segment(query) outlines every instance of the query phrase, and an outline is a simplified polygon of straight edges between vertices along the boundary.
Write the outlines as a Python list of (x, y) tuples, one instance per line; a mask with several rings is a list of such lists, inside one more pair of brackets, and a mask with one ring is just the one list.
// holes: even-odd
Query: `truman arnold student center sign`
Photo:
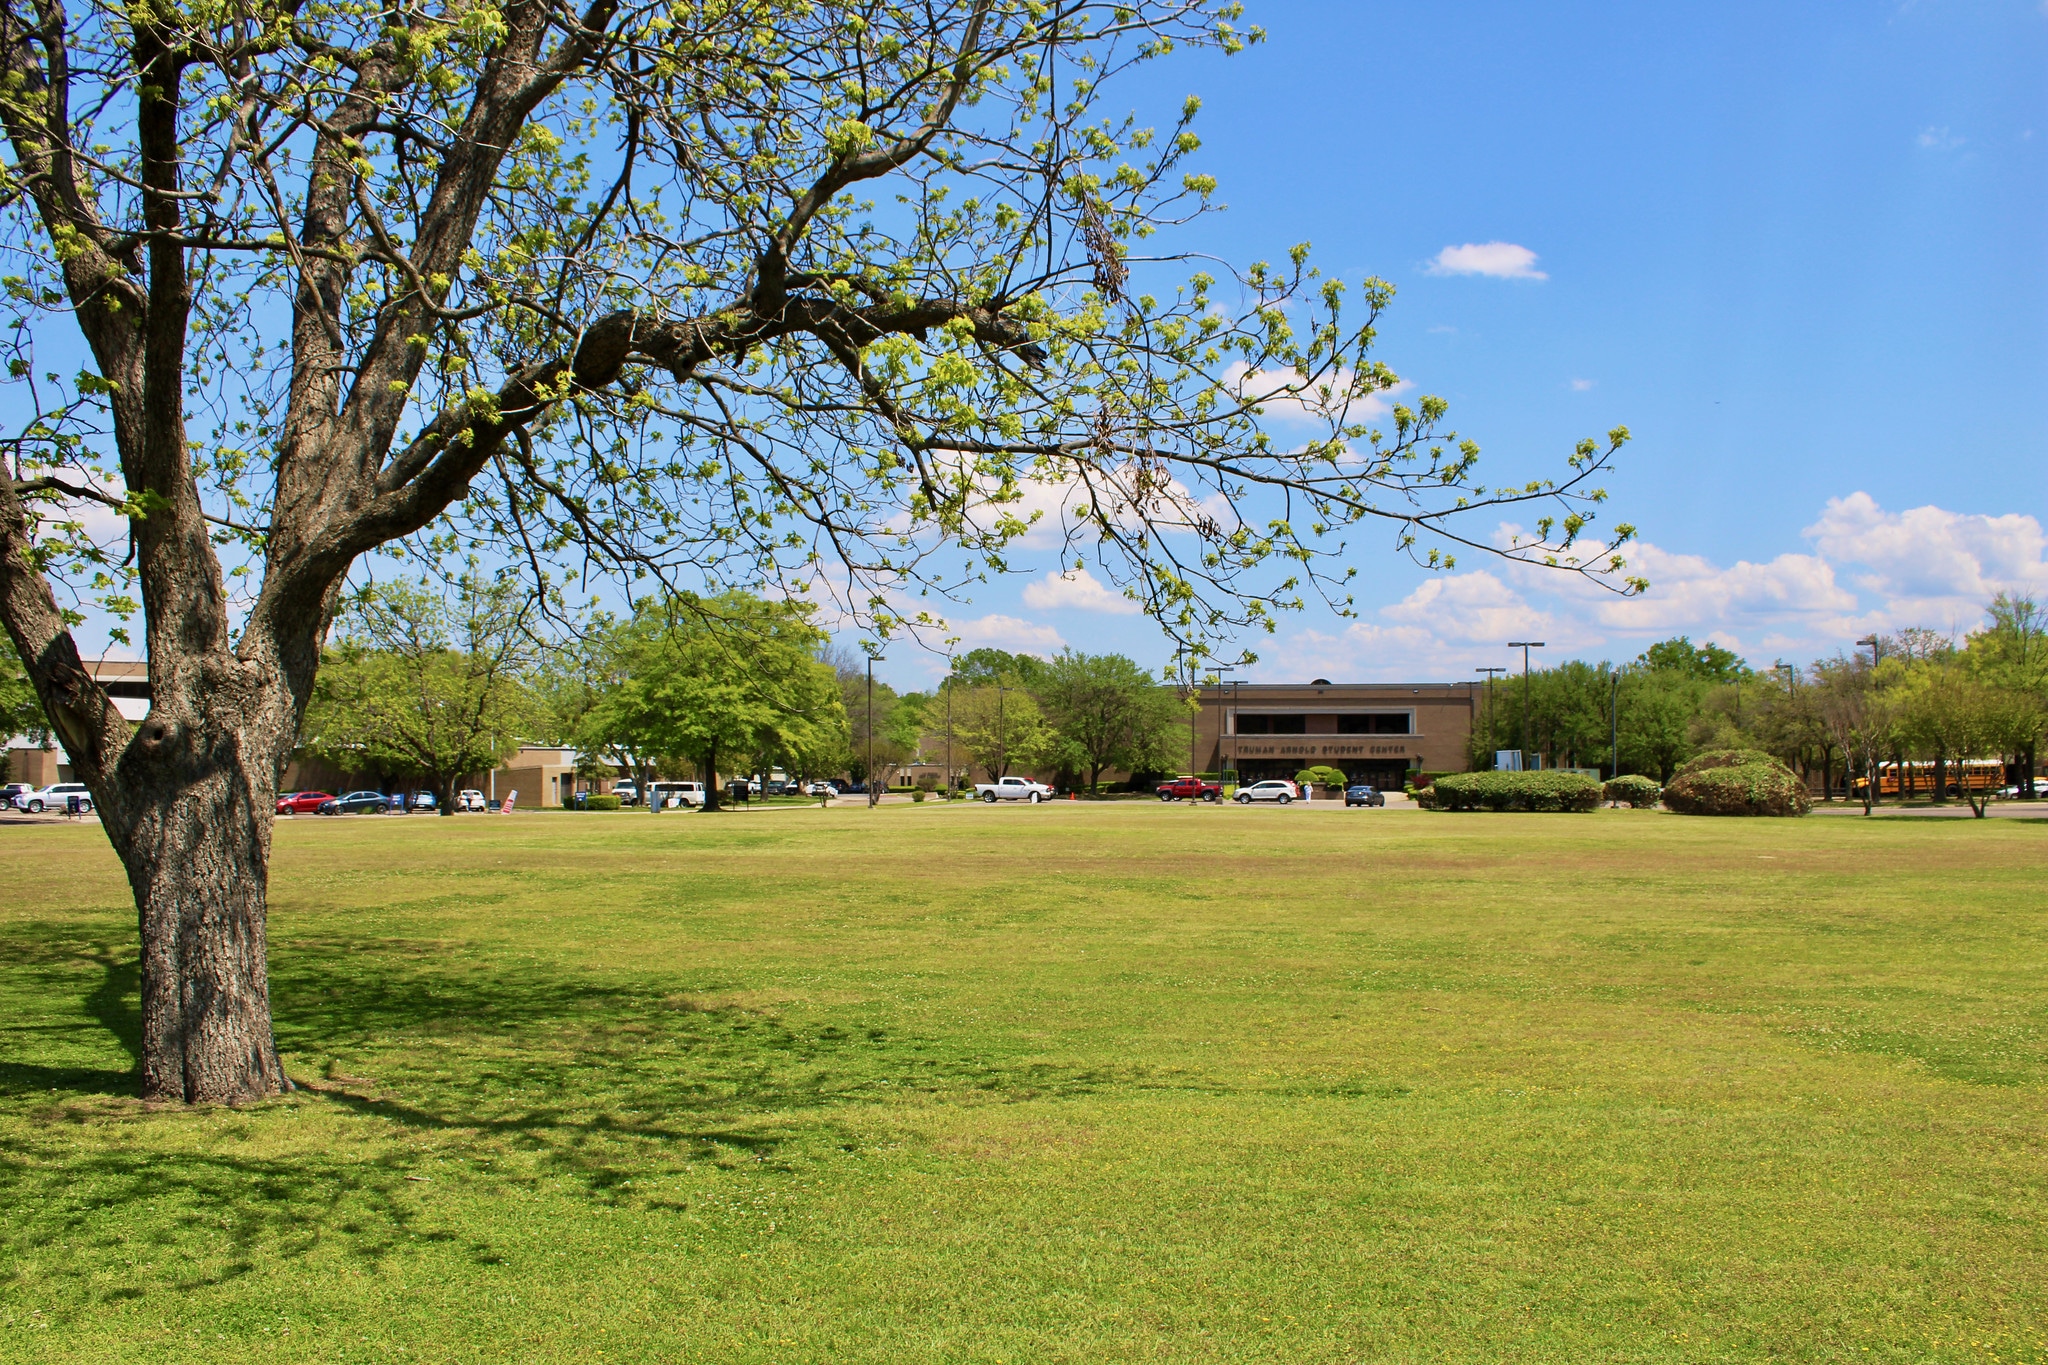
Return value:
[(1198, 771), (1235, 771), (1243, 784), (1270, 778), (1290, 778), (1304, 767), (1326, 766), (1342, 770), (1348, 779), (1398, 791), (1410, 771), (1462, 771), (1469, 766), (1468, 745), (1479, 699), (1475, 687), (1464, 684), (1336, 684), (1321, 679), (1305, 684), (1221, 684), (1203, 689), (1195, 724), (1193, 761)]

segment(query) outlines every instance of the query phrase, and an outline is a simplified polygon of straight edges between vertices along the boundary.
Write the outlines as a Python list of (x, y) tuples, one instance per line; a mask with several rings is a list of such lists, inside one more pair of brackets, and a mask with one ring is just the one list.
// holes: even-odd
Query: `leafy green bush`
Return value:
[(1596, 809), (1602, 797), (1601, 785), (1579, 773), (1541, 772), (1478, 772), (1441, 776), (1418, 796), (1418, 802), (1429, 809), (1457, 811), (1590, 811)]
[(623, 806), (621, 796), (614, 794), (590, 794), (583, 797), (582, 808), (593, 811), (617, 811)]
[(1604, 799), (1612, 803), (1623, 804), (1640, 809), (1655, 807), (1659, 801), (1662, 789), (1654, 779), (1645, 776), (1632, 774), (1615, 777), (1606, 782), (1603, 789)]
[(922, 786), (911, 790), (911, 795), (913, 802), (920, 803), (927, 799), (928, 789)]
[(1340, 770), (1323, 764), (1298, 771), (1294, 779), (1298, 785), (1306, 786), (1312, 782), (1315, 786), (1342, 789), (1347, 785), (1346, 775)]
[(1781, 760), (1760, 751), (1732, 750), (1703, 754), (1685, 764), (1663, 794), (1663, 803), (1674, 812), (1695, 815), (1799, 816), (1808, 813), (1811, 803), (1804, 783)]

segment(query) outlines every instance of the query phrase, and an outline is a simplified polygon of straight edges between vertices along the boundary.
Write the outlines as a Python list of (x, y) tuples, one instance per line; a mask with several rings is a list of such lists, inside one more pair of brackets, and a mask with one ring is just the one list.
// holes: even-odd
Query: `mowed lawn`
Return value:
[(1707, 820), (1641, 812), (1527, 816), (1090, 805), (990, 809), (933, 804), (864, 810), (281, 821), (270, 920), (277, 1030), (300, 1093), (247, 1111), (145, 1112), (132, 1096), (136, 944), (124, 881), (94, 828), (0, 828), (0, 1357), (8, 1361), (2019, 1361), (2048, 1359), (2048, 831), (2025, 821)]

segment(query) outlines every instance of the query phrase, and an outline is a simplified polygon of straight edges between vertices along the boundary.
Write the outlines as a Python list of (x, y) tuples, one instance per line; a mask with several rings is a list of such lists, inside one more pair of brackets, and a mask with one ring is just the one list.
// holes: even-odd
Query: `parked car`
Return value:
[(1269, 801), (1284, 805), (1293, 801), (1299, 794), (1297, 787), (1292, 781), (1271, 778), (1240, 789), (1234, 799), (1241, 804), (1249, 804), (1256, 801)]
[(389, 796), (381, 792), (364, 790), (348, 793), (339, 797), (331, 798), (317, 807), (317, 812), (326, 815), (369, 813), (386, 814), (403, 810), (403, 796)]
[(321, 791), (298, 791), (279, 795), (275, 812), (280, 815), (318, 812), (323, 803), (335, 799), (332, 794)]
[(659, 781), (648, 784), (648, 801), (651, 808), (657, 811), (701, 807), (705, 804), (704, 784), (694, 781)]
[(632, 781), (628, 780), (618, 782), (613, 785), (610, 794), (619, 796), (622, 806), (632, 806), (639, 803), (639, 792), (637, 784)]
[(974, 786), (974, 794), (985, 803), (993, 803), (1000, 800), (1023, 800), (1035, 804), (1050, 798), (1054, 793), (1050, 786), (1017, 776), (1006, 776), (995, 783), (981, 783)]
[(14, 807), (32, 814), (40, 814), (46, 810), (65, 811), (70, 808), (70, 797), (79, 797), (79, 809), (84, 812), (91, 812), (92, 800), (88, 787), (82, 783), (53, 783), (39, 790), (29, 790), (13, 798)]
[(1366, 784), (1357, 784), (1345, 788), (1345, 805), (1349, 807), (1354, 805), (1364, 807), (1385, 807), (1385, 796), (1375, 788)]
[(830, 798), (839, 794), (838, 788), (828, 781), (812, 781), (804, 787), (804, 794), (809, 796)]
[(482, 791), (475, 789), (463, 789), (458, 794), (454, 805), (458, 812), (471, 812), (480, 813), (488, 810), (488, 803)]
[(1204, 781), (1198, 777), (1180, 776), (1170, 782), (1161, 784), (1154, 789), (1161, 801), (1190, 800), (1198, 799), (1214, 803), (1222, 798), (1222, 789), (1220, 785)]
[(403, 798), (405, 808), (414, 811), (432, 811), (437, 809), (437, 801), (435, 795), (429, 791), (417, 791)]
[(34, 792), (35, 788), (31, 784), (23, 782), (9, 782), (0, 787), (0, 809), (15, 809), (15, 801), (17, 797), (26, 796)]

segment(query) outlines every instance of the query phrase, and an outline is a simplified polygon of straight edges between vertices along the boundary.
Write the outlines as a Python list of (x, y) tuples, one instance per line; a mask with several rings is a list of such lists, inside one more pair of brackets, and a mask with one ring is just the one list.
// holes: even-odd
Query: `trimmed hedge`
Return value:
[(1624, 804), (1637, 809), (1653, 808), (1658, 804), (1662, 790), (1655, 780), (1646, 776), (1630, 774), (1617, 777), (1606, 781), (1603, 790), (1604, 799), (1611, 803)]
[(1807, 814), (1812, 804), (1804, 783), (1781, 760), (1760, 751), (1734, 750), (1703, 754), (1685, 764), (1663, 794), (1663, 803), (1671, 810), (1688, 815), (1795, 816)]
[(1533, 772), (1482, 772), (1444, 775), (1417, 794), (1417, 801), (1428, 809), (1458, 811), (1481, 810), (1492, 811), (1580, 812), (1596, 810), (1602, 798), (1602, 785), (1580, 774), (1537, 771)]
[(582, 808), (591, 811), (616, 811), (622, 808), (622, 798), (616, 794), (589, 794), (582, 799)]

